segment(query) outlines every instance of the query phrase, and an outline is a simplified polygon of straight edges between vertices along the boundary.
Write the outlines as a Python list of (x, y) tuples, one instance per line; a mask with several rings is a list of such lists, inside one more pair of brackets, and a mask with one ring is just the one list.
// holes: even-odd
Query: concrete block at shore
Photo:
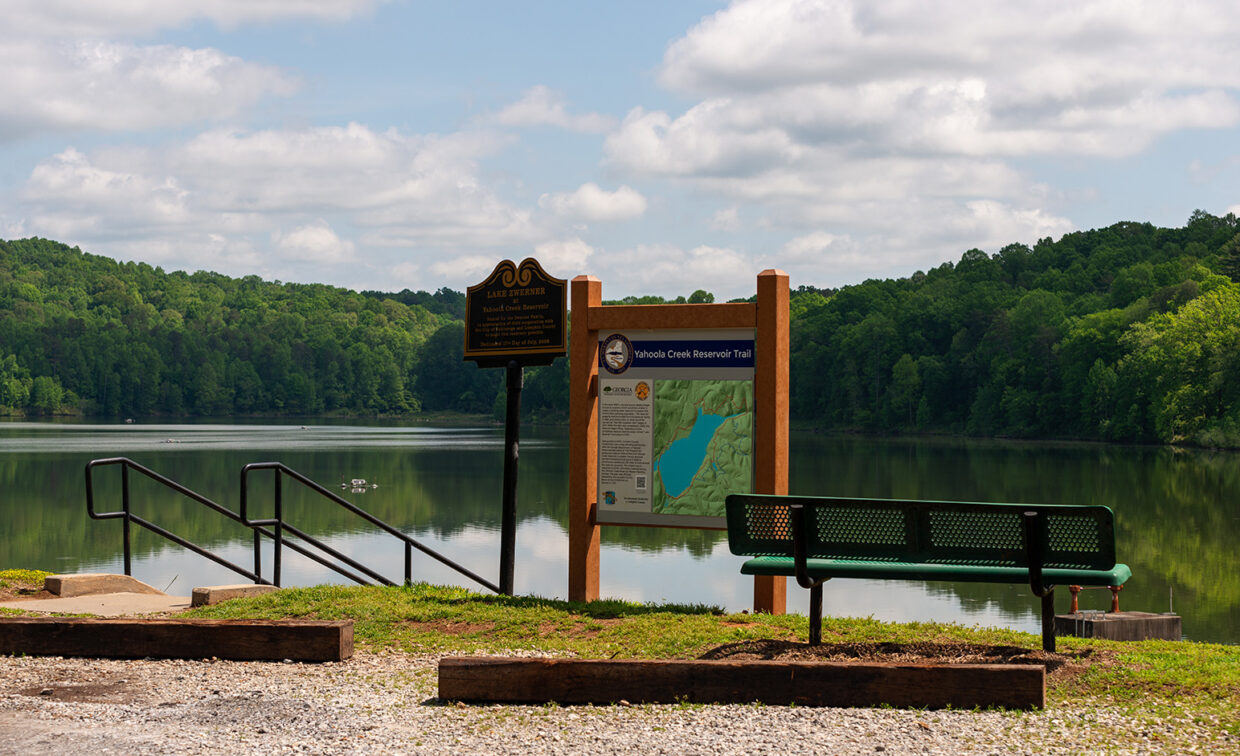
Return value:
[(1178, 615), (1141, 612), (1080, 612), (1073, 614), (1055, 615), (1055, 635), (1123, 641), (1134, 641), (1154, 639), (1178, 641), (1182, 639), (1182, 621)]
[(265, 595), (280, 589), (276, 586), (261, 584), (236, 584), (230, 585), (199, 587), (193, 589), (191, 600), (191, 605), (195, 607), (216, 604), (230, 599)]

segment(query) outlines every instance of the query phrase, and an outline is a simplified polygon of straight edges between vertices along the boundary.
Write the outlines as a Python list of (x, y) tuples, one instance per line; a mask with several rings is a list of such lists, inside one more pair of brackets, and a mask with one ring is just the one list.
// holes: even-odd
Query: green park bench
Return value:
[(1120, 586), (1132, 575), (1127, 565), (1116, 563), (1113, 516), (1109, 508), (1098, 505), (1041, 505), (892, 500), (733, 494), (726, 501), (729, 547), (734, 555), (751, 557), (741, 567), (742, 574), (794, 577), (801, 586), (810, 590), (810, 644), (821, 644), (822, 584), (830, 578), (847, 578), (1004, 583), (1027, 583), (1041, 600), (1043, 649), (1055, 651), (1053, 588), (1057, 585)]

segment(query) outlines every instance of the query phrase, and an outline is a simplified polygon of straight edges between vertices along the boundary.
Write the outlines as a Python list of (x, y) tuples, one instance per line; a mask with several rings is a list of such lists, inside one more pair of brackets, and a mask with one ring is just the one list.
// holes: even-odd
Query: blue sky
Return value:
[(388, 290), (463, 288), (482, 280), (498, 260), (536, 256), (554, 276), (596, 275), (607, 298), (650, 293), (673, 297), (702, 287), (723, 298), (749, 295), (762, 268), (784, 268), (795, 285), (834, 286), (925, 270), (975, 247), (986, 250), (1128, 220), (1180, 226), (1194, 209), (1240, 213), (1240, 66), (1234, 65), (1240, 8), (1229, 2), (962, 2), (765, 0), (758, 2), (499, 3), (360, 0), (9, 0), (0, 58), (0, 238), (49, 237), (100, 254), (180, 269)]

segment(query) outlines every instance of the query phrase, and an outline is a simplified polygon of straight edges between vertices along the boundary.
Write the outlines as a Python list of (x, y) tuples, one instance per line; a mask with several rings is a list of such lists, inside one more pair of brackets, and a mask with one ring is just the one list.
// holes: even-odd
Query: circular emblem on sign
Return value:
[(635, 388), (635, 394), (638, 399), (643, 400), (647, 399), (650, 393), (650, 386), (645, 382), (639, 382)]
[(632, 362), (634, 353), (632, 345), (626, 337), (620, 334), (612, 334), (605, 339), (602, 346), (603, 366), (607, 371), (613, 374), (620, 374), (627, 370)]

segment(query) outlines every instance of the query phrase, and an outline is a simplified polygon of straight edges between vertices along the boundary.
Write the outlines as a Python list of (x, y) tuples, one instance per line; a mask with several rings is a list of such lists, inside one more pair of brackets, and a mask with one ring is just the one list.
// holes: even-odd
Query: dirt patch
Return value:
[(43, 589), (41, 586), (37, 587), (29, 585), (0, 585), (0, 601), (6, 602), (11, 601), (31, 600), (38, 599), (53, 599), (59, 597)]
[(814, 646), (799, 642), (765, 639), (726, 644), (712, 649), (698, 657), (705, 660), (865, 661), (874, 662), (932, 664), (1035, 664), (1044, 666), (1052, 679), (1062, 679), (1077, 676), (1100, 659), (1093, 650), (1064, 653), (1056, 653), (1018, 647), (960, 643), (915, 642), (911, 643), (831, 643)]
[(65, 702), (122, 703), (132, 702), (137, 692), (134, 686), (122, 679), (105, 682), (79, 683), (56, 682), (45, 685), (25, 688), (17, 690), (17, 694)]

